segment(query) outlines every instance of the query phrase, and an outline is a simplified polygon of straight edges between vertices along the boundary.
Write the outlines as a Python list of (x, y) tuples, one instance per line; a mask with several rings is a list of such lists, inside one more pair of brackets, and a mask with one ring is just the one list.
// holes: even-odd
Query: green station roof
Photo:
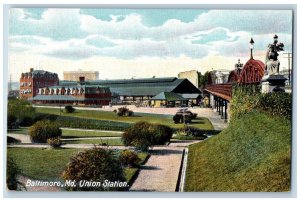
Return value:
[(180, 95), (176, 93), (170, 92), (162, 92), (152, 98), (150, 99), (153, 100), (159, 100), (174, 101), (182, 101), (187, 99), (184, 98)]
[[(86, 84), (89, 85), (100, 85), (109, 87), (111, 92), (118, 95), (123, 96), (154, 96), (162, 92), (171, 92), (175, 90), (178, 86), (186, 85), (186, 90), (185, 88), (186, 93), (190, 93), (191, 90), (194, 93), (200, 93), (200, 90), (198, 89), (186, 79), (179, 79), (175, 77), (167, 77), (165, 78), (156, 78), (134, 79), (111, 80), (107, 80), (87, 81)], [(74, 85), (78, 82), (70, 81), (60, 81), (60, 85)]]

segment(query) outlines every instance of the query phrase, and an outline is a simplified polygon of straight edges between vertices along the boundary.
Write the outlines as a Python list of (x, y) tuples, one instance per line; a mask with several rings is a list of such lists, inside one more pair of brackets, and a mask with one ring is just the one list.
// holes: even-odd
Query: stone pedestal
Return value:
[(285, 81), (287, 80), (284, 76), (279, 74), (274, 74), (276, 75), (272, 75), (264, 76), (262, 79), (262, 93), (279, 92), (285, 92), (285, 88), (284, 90), (285, 85)]

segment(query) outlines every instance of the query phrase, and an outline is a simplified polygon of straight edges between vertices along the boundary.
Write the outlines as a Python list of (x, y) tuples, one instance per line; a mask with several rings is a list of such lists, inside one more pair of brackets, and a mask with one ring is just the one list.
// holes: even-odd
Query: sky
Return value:
[[(88, 70), (99, 71), (99, 79), (122, 79), (156, 77), (168, 77), (177, 76), (180, 71), (197, 70), (201, 72), (220, 69), (232, 70), (238, 59), (245, 64), (250, 56), (249, 43), (251, 36), (254, 40), (254, 58), (264, 62), (267, 45), (273, 41), (274, 34), (278, 34), (279, 42), (285, 43), (285, 52), (292, 52), (292, 11), (288, 10), (212, 10), (190, 9), (98, 9), (34, 8), (11, 8), (9, 14), (9, 73), (14, 81), (18, 81), (21, 73), (29, 71), (29, 68), (40, 69), (58, 73), (60, 79), (63, 79), (63, 71), (82, 70)], [(282, 52), (280, 56), (281, 68), (287, 68), (287, 59), (283, 57)]]

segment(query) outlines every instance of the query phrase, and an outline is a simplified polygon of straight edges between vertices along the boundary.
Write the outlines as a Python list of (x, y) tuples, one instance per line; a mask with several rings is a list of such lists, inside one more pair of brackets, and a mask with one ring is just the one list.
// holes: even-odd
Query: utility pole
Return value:
[(291, 85), (291, 65), (292, 53), (288, 52), (289, 53), (282, 53), (288, 56), (283, 58), (286, 58), (288, 59), (288, 84)]

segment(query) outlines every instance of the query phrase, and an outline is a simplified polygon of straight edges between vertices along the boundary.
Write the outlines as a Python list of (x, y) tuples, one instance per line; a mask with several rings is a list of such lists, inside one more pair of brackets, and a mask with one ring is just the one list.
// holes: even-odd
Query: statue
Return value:
[(267, 50), (265, 63), (266, 65), (265, 74), (266, 76), (273, 75), (278, 75), (279, 73), (279, 69), (280, 63), (278, 59), (278, 52), (283, 51), (284, 44), (282, 43), (278, 43), (278, 37), (279, 36), (275, 35), (273, 44), (269, 44)]

